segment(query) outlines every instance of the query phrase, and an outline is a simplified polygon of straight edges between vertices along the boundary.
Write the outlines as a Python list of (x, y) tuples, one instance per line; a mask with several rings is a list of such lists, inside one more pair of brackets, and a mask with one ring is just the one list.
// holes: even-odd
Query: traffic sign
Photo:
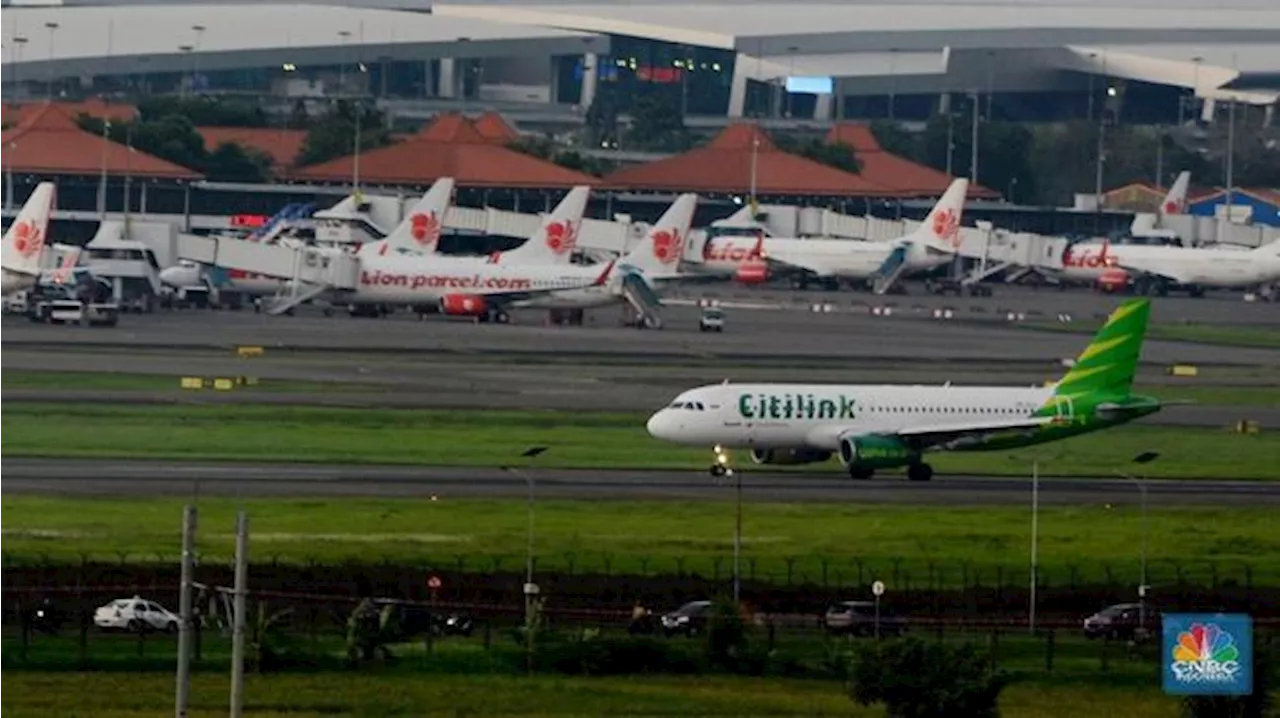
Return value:
[(885, 586), (883, 582), (876, 580), (872, 585), (872, 591), (873, 595), (878, 597), (883, 595), (885, 591)]
[(433, 575), (428, 578), (427, 584), (428, 588), (433, 589), (438, 589), (441, 587), (442, 583), (441, 579), (437, 576)]

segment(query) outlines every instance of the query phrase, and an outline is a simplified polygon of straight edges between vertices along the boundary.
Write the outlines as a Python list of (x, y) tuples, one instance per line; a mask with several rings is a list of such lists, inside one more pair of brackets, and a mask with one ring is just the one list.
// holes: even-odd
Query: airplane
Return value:
[(951, 260), (961, 241), (959, 230), (969, 180), (961, 178), (953, 181), (921, 225), (912, 233), (890, 241), (774, 238), (759, 234), (747, 237), (711, 237), (704, 246), (702, 262), (695, 264), (700, 271), (724, 275), (746, 284), (764, 283), (775, 274), (792, 274), (802, 284), (811, 278), (829, 283), (841, 280), (867, 280), (879, 274), (896, 251), (900, 251), (908, 273), (930, 269)]
[(684, 241), (689, 232), (697, 202), (697, 194), (689, 193), (679, 196), (640, 242), (618, 260), (614, 271), (603, 284), (579, 288), (561, 290), (513, 303), (513, 307), (549, 309), (583, 309), (599, 307), (623, 301), (623, 281), (628, 274), (638, 275), (652, 290), (656, 290), (656, 285), (689, 276), (679, 271), (679, 262)]
[(0, 257), (2, 268), (2, 279), (0, 283), (0, 294), (7, 296), (13, 293), (30, 289), (39, 282), (42, 273), (41, 258), (45, 245), (51, 215), (56, 203), (56, 186), (50, 182), (43, 182), (38, 184), (13, 223), (3, 236)]
[(710, 471), (716, 476), (727, 474), (728, 448), (746, 448), (755, 463), (775, 465), (822, 462), (835, 455), (852, 478), (869, 479), (876, 470), (906, 466), (908, 479), (927, 482), (934, 472), (923, 459), (925, 452), (1003, 450), (1034, 445), (1108, 428), (1157, 412), (1169, 402), (1131, 393), (1132, 385), (1150, 312), (1149, 299), (1136, 299), (1120, 304), (1061, 380), (1046, 387), (855, 385), (767, 384), (724, 384), (703, 386), (683, 392), (648, 420), (647, 431), (656, 438), (676, 443), (714, 446), (716, 460)]
[(1246, 288), (1280, 282), (1280, 239), (1251, 250), (1136, 245), (1113, 247), (1113, 270), (1124, 272), (1139, 294), (1166, 294), (1171, 285), (1188, 288), (1192, 297), (1203, 296), (1205, 288)]
[[(553, 210), (542, 218), (538, 229), (523, 243), (513, 249), (484, 256), (469, 256), (456, 258), (489, 263), (516, 263), (532, 265), (568, 265), (576, 245), (590, 193), (588, 186), (575, 186)], [(442, 178), (436, 182), (410, 214), (408, 224), (403, 223), (384, 240), (366, 245), (360, 251), (395, 252), (421, 254), (435, 253), (454, 184), (452, 178)]]
[[(481, 321), (509, 322), (509, 309), (517, 302), (548, 295), (556, 291), (604, 285), (612, 275), (617, 259), (602, 268), (598, 265), (573, 265), (546, 261), (539, 263), (496, 261), (486, 258), (448, 256), (439, 254), (415, 254), (389, 251), (391, 246), (404, 246), (400, 233), (413, 233), (414, 217), (422, 213), (431, 198), (429, 191), (390, 236), (388, 242), (365, 245), (355, 254), (360, 262), (359, 281), (356, 289), (335, 291), (330, 294), (333, 303), (350, 305), (356, 312), (371, 305), (437, 305), (442, 313), (451, 316), (469, 316)], [(542, 220), (543, 230), (565, 219), (586, 199), (584, 194), (571, 192), (556, 210)], [(533, 248), (528, 253), (545, 254), (545, 245)], [(544, 238), (550, 236), (546, 231), (539, 231)]]
[[(1091, 239), (1068, 245), (1064, 250), (1062, 257), (1062, 269), (1057, 272), (1062, 278), (1072, 281), (1093, 284), (1101, 282), (1109, 286), (1128, 280), (1113, 270), (1113, 250), (1119, 246), (1141, 246), (1136, 243), (1132, 245), (1117, 245), (1105, 239)], [(1155, 216), (1140, 214), (1136, 215), (1131, 225), (1130, 234), (1137, 238), (1147, 240), (1146, 245), (1150, 246), (1151, 239), (1160, 242), (1160, 246), (1166, 246), (1169, 241), (1179, 241), (1171, 231), (1154, 229), (1152, 219), (1163, 221), (1166, 217), (1185, 213), (1190, 177), (1190, 171), (1184, 171), (1179, 174), (1158, 207)]]

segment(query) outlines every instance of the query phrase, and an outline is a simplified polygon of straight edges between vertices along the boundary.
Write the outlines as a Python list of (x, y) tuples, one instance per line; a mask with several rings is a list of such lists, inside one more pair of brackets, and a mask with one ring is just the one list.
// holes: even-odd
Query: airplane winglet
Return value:
[(602, 286), (607, 282), (618, 260), (614, 257), (606, 266), (602, 272), (593, 283), (593, 286)]

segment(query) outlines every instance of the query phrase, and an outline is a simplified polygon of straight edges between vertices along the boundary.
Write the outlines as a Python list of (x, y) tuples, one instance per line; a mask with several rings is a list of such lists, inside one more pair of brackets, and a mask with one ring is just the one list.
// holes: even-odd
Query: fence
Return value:
[[(888, 586), (887, 601), (911, 614), (972, 620), (1025, 613), (1029, 599), (1029, 572), (1010, 568), (898, 560), (869, 562), (797, 556), (768, 561), (745, 558), (741, 564), (743, 593), (763, 609), (787, 612), (821, 612), (830, 601), (869, 597), (870, 582), (881, 580)], [(408, 600), (438, 599), (464, 603), (497, 604), (519, 595), (524, 581), (522, 556), (456, 556), (411, 563), (387, 559), (357, 563), (284, 562), (268, 554), (255, 556), (250, 569), (250, 586), (263, 591), (307, 591), (314, 594), (348, 596), (375, 595)], [(625, 608), (638, 597), (659, 605), (676, 604), (726, 591), (731, 581), (731, 562), (721, 558), (627, 559), (622, 571), (606, 557), (540, 556), (535, 565), (535, 580), (556, 607), (606, 610)], [(1280, 585), (1257, 585), (1251, 566), (1152, 563), (1148, 570), (1149, 600), (1163, 607), (1245, 611), (1257, 615), (1280, 615)], [(5, 597), (36, 596), (47, 587), (119, 587), (147, 594), (178, 585), (178, 556), (134, 556), (119, 554), (114, 561), (96, 561), (87, 556), (76, 562), (4, 560)], [(1076, 620), (1108, 604), (1137, 600), (1138, 571), (1128, 571), (1129, 580), (1108, 564), (1084, 568), (1072, 566), (1041, 568), (1037, 582), (1037, 607), (1043, 614)], [(196, 573), (201, 581), (230, 585), (233, 566), (229, 557), (203, 556)], [(432, 592), (426, 584), (431, 576), (440, 579), (440, 588)]]
[[(1043, 621), (1033, 633), (1024, 622), (944, 620), (910, 616), (906, 618), (906, 633), (934, 641), (969, 644), (988, 651), (994, 664), (1023, 679), (1050, 676), (1073, 679), (1157, 682), (1161, 667), (1159, 640), (1140, 641), (1086, 638), (1076, 622)], [(63, 622), (55, 631), (32, 620), (34, 606), (25, 600), (16, 621), (7, 619), (3, 634), (5, 668), (125, 670), (171, 669), (176, 656), (177, 637), (163, 631), (109, 632), (93, 626), (92, 608), (118, 596), (111, 586), (96, 590), (68, 589), (68, 599), (60, 603)], [(256, 671), (353, 667), (348, 654), (347, 618), (356, 605), (355, 598), (292, 592), (255, 591), (249, 603), (250, 653)], [(417, 604), (435, 612), (466, 612), (476, 620), (469, 635), (440, 636), (430, 633), (397, 633), (387, 647), (399, 662), (429, 672), (510, 672), (523, 670), (525, 654), (517, 632), (522, 610), (518, 604), (466, 605), (430, 601)], [(847, 659), (876, 639), (870, 636), (838, 635), (825, 631), (817, 614), (758, 614), (749, 623), (750, 641), (765, 648), (778, 670), (794, 675), (840, 678)], [(629, 615), (625, 611), (549, 610), (543, 613), (545, 636), (624, 636)], [(230, 635), (226, 613), (215, 606), (198, 614), (194, 670), (227, 670), (230, 654)], [(704, 649), (697, 637), (665, 636), (670, 650), (696, 656)], [(1280, 631), (1280, 622), (1260, 618), (1256, 624), (1255, 642), (1265, 646)], [(162, 596), (174, 590), (164, 586)]]

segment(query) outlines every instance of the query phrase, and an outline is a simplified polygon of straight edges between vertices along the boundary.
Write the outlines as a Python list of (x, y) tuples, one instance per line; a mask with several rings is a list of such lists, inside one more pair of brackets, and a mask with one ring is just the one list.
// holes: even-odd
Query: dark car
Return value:
[(1150, 635), (1153, 628), (1159, 624), (1159, 615), (1148, 605), (1143, 616), (1142, 605), (1135, 603), (1124, 603), (1110, 606), (1086, 618), (1083, 623), (1085, 637), (1092, 639), (1102, 637), (1124, 640), (1132, 640), (1140, 636)]
[(44, 598), (28, 609), (28, 617), (29, 624), (33, 630), (52, 635), (58, 633), (61, 629), (71, 618), (68, 613), (55, 604), (49, 598)]
[[(860, 636), (875, 636), (877, 619), (875, 603), (870, 601), (844, 601), (831, 604), (824, 617), (824, 626), (829, 632), (837, 634), (848, 634)], [(881, 606), (879, 613), (879, 631), (881, 636), (899, 636), (907, 631), (907, 623), (906, 618), (894, 615)]]
[(709, 600), (687, 602), (676, 610), (661, 616), (662, 632), (668, 637), (681, 634), (691, 637), (700, 634), (705, 630), (712, 604)]

